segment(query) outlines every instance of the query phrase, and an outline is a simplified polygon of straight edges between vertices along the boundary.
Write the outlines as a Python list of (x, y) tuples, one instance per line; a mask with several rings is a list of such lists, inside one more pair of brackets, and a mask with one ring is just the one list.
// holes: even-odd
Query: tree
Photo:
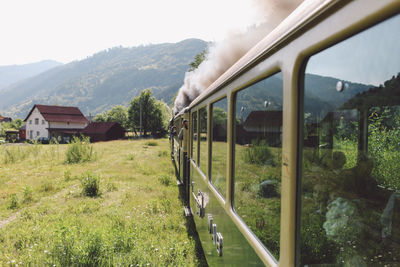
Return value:
[(207, 54), (207, 50), (204, 50), (197, 54), (194, 59), (189, 65), (190, 67), (188, 72), (193, 71), (198, 68), (201, 63), (205, 60)]
[(108, 116), (107, 121), (115, 122), (119, 123), (122, 127), (127, 128), (128, 126), (129, 121), (128, 120), (128, 110), (127, 108), (120, 105), (116, 105), (118, 106), (114, 106), (107, 114)]
[(110, 110), (105, 112), (101, 114), (96, 115), (94, 121), (99, 122), (116, 122), (120, 124), (123, 128), (127, 128), (129, 123), (128, 116), (128, 110), (127, 108), (120, 105), (119, 105), (112, 107)]
[(164, 123), (165, 116), (163, 110), (163, 102), (157, 100), (153, 97), (150, 89), (146, 89), (141, 92), (139, 96), (134, 98), (131, 102), (128, 111), (128, 116), (130, 124), (138, 128), (142, 126), (141, 130), (145, 137), (149, 131), (152, 135), (159, 136), (164, 135), (166, 132), (165, 121)]

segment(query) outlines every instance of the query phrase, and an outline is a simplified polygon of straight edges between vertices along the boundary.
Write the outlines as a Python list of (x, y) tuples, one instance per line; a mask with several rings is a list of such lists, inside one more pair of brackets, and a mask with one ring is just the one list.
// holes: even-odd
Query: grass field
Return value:
[[(66, 164), (66, 152), (69, 145), (42, 145), (0, 146), (0, 266), (67, 266), (97, 266), (198, 266), (202, 263), (196, 256), (196, 243), (191, 230), (183, 215), (182, 205), (170, 160), (168, 145), (168, 139), (154, 140), (116, 141), (92, 144), (93, 159), (84, 163)], [(90, 198), (84, 194), (82, 181), (86, 176), (99, 178), (99, 195)]]

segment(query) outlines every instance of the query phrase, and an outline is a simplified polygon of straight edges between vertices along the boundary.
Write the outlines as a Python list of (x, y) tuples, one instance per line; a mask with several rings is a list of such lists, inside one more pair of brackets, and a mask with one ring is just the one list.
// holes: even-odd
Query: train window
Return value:
[(212, 138), (211, 171), (211, 181), (215, 188), (225, 197), (226, 193), (226, 184), (227, 144), (227, 109), (228, 105), (227, 98), (225, 98), (217, 102), (212, 105)]
[(396, 33), (400, 27), (400, 14), (381, 23), (311, 57), (306, 65), (304, 83), (303, 130), (301, 173), (300, 216), (298, 220), (300, 224), (298, 246), (300, 266), (399, 266), (400, 262), (400, 97), (400, 35)]
[(199, 155), (199, 160), (198, 164), (203, 172), (207, 177), (208, 175), (208, 152), (207, 133), (207, 107), (200, 109), (199, 114), (199, 126), (200, 138)]
[(196, 111), (192, 113), (192, 153), (191, 151), (192, 159), (195, 162), (199, 161), (198, 160), (197, 150), (198, 144), (198, 140), (197, 135), (198, 137), (197, 128), (197, 111)]
[(280, 225), (280, 215), (281, 159), (282, 137), (282, 108), (283, 98), (282, 73), (277, 73), (237, 93), (235, 101), (235, 129), (236, 133), (235, 156), (235, 166), (234, 205), (236, 212), (273, 255), (277, 259), (279, 259)]

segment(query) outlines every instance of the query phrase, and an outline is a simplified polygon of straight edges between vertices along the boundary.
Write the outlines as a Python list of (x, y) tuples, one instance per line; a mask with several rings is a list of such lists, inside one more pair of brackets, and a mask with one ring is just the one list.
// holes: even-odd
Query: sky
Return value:
[(333, 77), (347, 81), (378, 86), (399, 73), (400, 71), (400, 39), (396, 33), (400, 27), (400, 14), (370, 28), (311, 57), (306, 69), (306, 73), (311, 73), (323, 76)]
[(128, 47), (169, 42), (177, 42), (189, 38), (198, 38), (207, 41), (220, 41), (231, 31), (243, 30), (257, 21), (256, 11), (251, 1), (245, 0), (117, 0), (0, 0), (0, 66), (30, 63), (50, 59), (65, 63), (85, 58), (105, 49), (118, 46)]

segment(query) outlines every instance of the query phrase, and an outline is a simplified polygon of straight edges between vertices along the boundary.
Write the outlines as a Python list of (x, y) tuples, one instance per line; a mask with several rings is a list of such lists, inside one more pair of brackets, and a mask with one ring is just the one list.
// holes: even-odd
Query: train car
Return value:
[[(183, 185), (187, 201), (186, 214), (192, 214), (208, 264), (212, 266), (400, 266), (400, 0), (321, 0), (306, 1), (217, 80), (186, 108), (175, 115), (171, 123), (172, 156), (178, 179)], [(187, 130), (183, 125), (183, 119), (188, 121)], [(183, 138), (177, 137), (182, 128)]]

